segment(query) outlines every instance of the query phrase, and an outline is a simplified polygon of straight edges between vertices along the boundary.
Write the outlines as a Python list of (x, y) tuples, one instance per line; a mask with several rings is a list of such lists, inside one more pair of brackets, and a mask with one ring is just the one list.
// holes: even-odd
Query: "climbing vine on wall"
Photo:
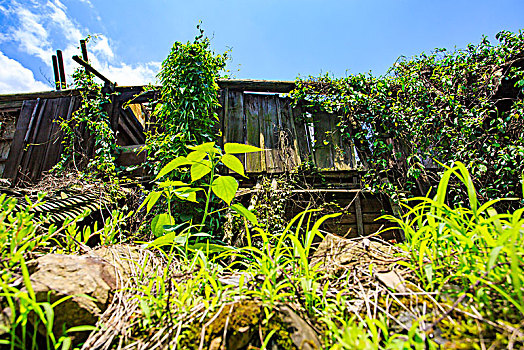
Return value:
[[(109, 116), (104, 109), (104, 105), (110, 102), (110, 95), (102, 91), (102, 85), (95, 82), (93, 76), (85, 72), (83, 68), (79, 68), (73, 73), (74, 85), (79, 91), (81, 98), (80, 108), (74, 112), (69, 120), (62, 120), (60, 126), (63, 132), (63, 149), (59, 163), (54, 167), (55, 171), (65, 170), (69, 167), (99, 176), (112, 176), (116, 174), (115, 159), (116, 138), (111, 126)], [(80, 131), (84, 127), (92, 139), (82, 139)]]
[[(190, 150), (189, 146), (194, 146), (216, 141), (218, 128), (214, 129), (218, 119), (217, 112), (220, 106), (218, 99), (218, 92), (219, 88), (216, 81), (225, 67), (227, 59), (227, 52), (223, 54), (215, 54), (211, 49), (210, 39), (205, 36), (203, 30), (197, 25), (198, 34), (192, 42), (183, 43), (175, 42), (168, 56), (163, 62), (158, 77), (161, 87), (159, 100), (151, 101), (154, 107), (152, 115), (153, 122), (146, 135), (146, 146), (148, 154), (147, 164), (153, 174), (157, 174), (166, 164), (178, 157), (187, 155)], [(204, 215), (203, 206), (198, 205), (174, 198), (178, 209), (173, 214), (175, 222), (194, 220), (198, 223)], [(207, 220), (205, 230), (213, 231), (220, 226), (221, 212)], [(190, 172), (177, 169), (169, 173), (169, 177), (179, 180), (190, 181)], [(209, 206), (212, 211), (223, 205), (214, 194), (210, 194)], [(195, 185), (204, 185), (200, 180), (196, 180)], [(197, 201), (203, 202), (203, 198), (198, 196)]]
[(194, 41), (185, 43), (175, 42), (168, 57), (164, 60), (158, 77), (161, 84), (160, 99), (154, 110), (155, 123), (147, 137), (148, 157), (153, 160), (153, 167), (155, 173), (169, 161), (179, 156), (187, 154), (187, 145), (201, 144), (205, 142), (214, 141), (213, 128), (218, 119), (217, 110), (219, 106), (218, 99), (218, 87), (216, 80), (225, 66), (227, 58), (227, 52), (223, 54), (214, 54), (210, 48), (210, 41), (198, 25), (199, 34)]
[[(522, 197), (521, 176), (524, 170), (524, 104), (523, 99), (524, 77), (524, 34), (504, 31), (497, 35), (498, 45), (493, 45), (485, 38), (478, 44), (450, 52), (443, 48), (411, 58), (400, 58), (385, 76), (376, 77), (369, 74), (360, 74), (338, 79), (332, 78), (327, 75), (297, 80), (297, 87), (292, 93), (296, 103), (301, 103), (311, 110), (321, 110), (333, 113), (341, 119), (339, 125), (344, 137), (354, 140), (359, 156), (367, 169), (366, 183), (370, 188), (387, 192), (394, 197), (407, 193), (425, 193), (436, 180), (442, 168), (438, 163), (449, 165), (456, 161), (464, 162), (472, 173), (482, 200), (504, 197)], [(450, 201), (459, 202), (466, 200), (465, 192), (456, 187), (449, 195)]]

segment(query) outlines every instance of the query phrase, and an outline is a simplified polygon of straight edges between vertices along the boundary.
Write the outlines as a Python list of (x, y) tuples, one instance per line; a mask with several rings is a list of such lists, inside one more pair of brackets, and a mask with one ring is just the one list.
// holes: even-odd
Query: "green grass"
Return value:
[[(437, 341), (448, 341), (446, 348), (498, 348), (523, 346), (523, 258), (524, 208), (510, 213), (497, 213), (492, 206), (496, 201), (481, 203), (468, 171), (462, 163), (446, 170), (434, 196), (415, 198), (405, 204), (408, 213), (402, 218), (390, 217), (405, 234), (406, 241), (395, 246), (386, 246), (396, 251), (387, 264), (371, 258), (351, 267), (343, 267), (340, 273), (327, 273), (320, 264), (311, 264), (315, 241), (322, 238), (321, 223), (336, 215), (324, 216), (314, 222), (318, 210), (310, 209), (290, 220), (282, 233), (269, 232), (247, 213), (240, 216), (244, 223), (248, 243), (245, 247), (218, 249), (204, 237), (189, 249), (179, 249), (184, 246), (167, 236), (163, 244), (148, 245), (160, 259), (159, 273), (151, 274), (145, 264), (130, 285), (120, 292), (123, 296), (112, 307), (137, 305), (136, 311), (122, 315), (126, 330), (113, 334), (112, 349), (126, 346), (192, 344), (198, 349), (200, 344), (206, 349), (228, 321), (219, 313), (240, 302), (245, 313), (253, 305), (262, 307), (256, 317), (233, 312), (245, 320), (231, 323), (239, 326), (250, 319), (260, 338), (254, 347), (269, 348), (274, 344), (291, 344), (274, 308), (283, 304), (292, 305), (299, 315), (316, 328), (324, 349), (438, 349)], [(35, 347), (35, 329), (27, 326), (30, 315), (35, 315), (39, 323), (48, 330), (44, 343), (48, 349), (73, 347), (68, 334), (58, 339), (52, 333), (54, 304), (36, 301), (32, 292), (24, 259), (50, 251), (75, 252), (66, 237), (82, 237), (86, 233), (73, 226), (43, 229), (40, 219), (35, 219), (27, 209), (17, 210), (13, 202), (1, 196), (0, 239), (2, 246), (2, 304), (15, 310), (0, 342), (13, 348)], [(402, 295), (378, 283), (376, 273), (380, 267), (402, 271), (408, 292)], [(89, 232), (104, 232), (104, 243), (118, 243), (121, 238), (119, 222), (126, 219), (126, 215), (117, 215), (101, 229), (93, 228)], [(446, 197), (451, 184), (465, 186), (469, 199), (468, 206), (453, 207)], [(23, 278), (25, 289), (12, 287), (9, 283), (18, 277)], [(206, 331), (202, 326), (217, 319), (221, 320)], [(361, 239), (351, 244), (362, 244)], [(104, 330), (103, 321), (98, 329)], [(361, 301), (360, 308), (353, 308)]]

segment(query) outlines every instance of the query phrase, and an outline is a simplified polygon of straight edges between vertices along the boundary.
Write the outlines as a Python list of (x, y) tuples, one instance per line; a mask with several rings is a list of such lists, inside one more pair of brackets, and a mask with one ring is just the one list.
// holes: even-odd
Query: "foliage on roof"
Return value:
[[(297, 80), (297, 87), (292, 94), (295, 100), (314, 110), (323, 110), (337, 114), (340, 119), (339, 125), (347, 139), (353, 140), (360, 156), (368, 168), (368, 185), (396, 196), (404, 191), (425, 193), (433, 179), (432, 169), (442, 170), (435, 162), (450, 165), (458, 160), (465, 163), (470, 170), (483, 200), (501, 197), (522, 197), (520, 182), (524, 167), (524, 102), (524, 32), (514, 33), (503, 31), (495, 36), (500, 43), (493, 45), (485, 36), (478, 45), (469, 44), (467, 48), (451, 51), (443, 49), (409, 58), (401, 57), (384, 76), (375, 77), (370, 74), (351, 75), (345, 78), (332, 78), (327, 75)], [(458, 203), (466, 199), (464, 191), (451, 191), (450, 198)]]

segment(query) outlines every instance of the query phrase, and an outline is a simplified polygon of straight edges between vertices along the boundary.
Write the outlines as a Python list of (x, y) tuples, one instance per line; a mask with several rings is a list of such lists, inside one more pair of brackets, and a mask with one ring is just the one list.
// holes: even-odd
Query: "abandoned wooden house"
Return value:
[[(219, 80), (219, 99), (222, 107), (219, 112), (220, 122), (217, 143), (221, 145), (228, 142), (244, 143), (265, 148), (263, 152), (242, 155), (240, 158), (245, 167), (248, 179), (241, 182), (241, 188), (237, 195), (244, 199), (255, 193), (257, 180), (262, 176), (275, 176), (290, 172), (303, 162), (310, 161), (320, 170), (320, 175), (309, 179), (311, 186), (306, 189), (295, 189), (292, 194), (296, 201), (310, 201), (313, 197), (336, 202), (345, 214), (324, 224), (326, 231), (348, 236), (369, 235), (391, 224), (383, 220), (375, 221), (382, 215), (393, 212), (388, 199), (361, 190), (360, 178), (362, 173), (357, 164), (358, 158), (351, 143), (342, 139), (336, 127), (337, 117), (324, 113), (307, 116), (315, 123), (305, 122), (301, 108), (292, 106), (291, 101), (285, 94), (293, 89), (294, 82), (242, 80)], [(0, 176), (12, 186), (36, 182), (60, 160), (63, 134), (59, 126), (59, 120), (68, 119), (80, 107), (81, 97), (78, 90), (66, 89), (46, 92), (0, 95)], [(106, 107), (111, 120), (111, 127), (116, 133), (120, 153), (116, 164), (124, 166), (138, 165), (146, 159), (146, 153), (140, 151), (145, 142), (145, 132), (152, 120), (146, 105), (157, 92), (144, 90), (142, 86), (114, 87), (116, 93)], [(79, 136), (89, 143), (91, 139), (85, 130), (78, 130)], [(392, 230), (385, 238), (398, 238)]]

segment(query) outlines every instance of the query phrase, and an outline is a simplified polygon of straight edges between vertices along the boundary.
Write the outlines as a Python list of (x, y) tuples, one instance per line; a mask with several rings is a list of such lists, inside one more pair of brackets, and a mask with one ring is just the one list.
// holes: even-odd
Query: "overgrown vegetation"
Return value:
[(164, 60), (158, 77), (161, 84), (160, 99), (154, 110), (155, 122), (147, 136), (147, 146), (149, 158), (155, 174), (165, 165), (175, 157), (187, 155), (186, 145), (195, 145), (216, 140), (212, 127), (218, 122), (217, 110), (219, 106), (217, 94), (218, 88), (216, 81), (225, 66), (227, 58), (227, 53), (215, 55), (210, 48), (210, 40), (204, 34), (203, 30), (197, 25), (199, 34), (194, 41), (185, 43), (175, 42), (168, 57)]
[[(73, 169), (82, 173), (88, 173), (95, 174), (100, 177), (114, 177), (116, 173), (115, 159), (116, 141), (115, 133), (111, 127), (108, 112), (104, 109), (104, 105), (109, 104), (111, 95), (108, 91), (103, 91), (103, 86), (95, 81), (95, 77), (83, 68), (77, 68), (73, 74), (74, 86), (80, 92), (81, 102), (80, 108), (73, 113), (70, 119), (63, 119), (60, 124), (64, 137), (62, 142), (63, 148), (60, 161), (53, 169), (58, 172)], [(86, 128), (91, 139), (84, 140), (79, 137), (79, 130)]]
[[(477, 45), (472, 44), (464, 49), (452, 51), (438, 49), (431, 53), (408, 58), (402, 57), (395, 63), (386, 76), (376, 77), (369, 74), (351, 75), (345, 78), (332, 78), (327, 75), (298, 80), (293, 96), (296, 101), (313, 110), (322, 110), (339, 115), (342, 134), (354, 142), (360, 158), (367, 168), (366, 180), (370, 188), (386, 192), (395, 199), (416, 192), (425, 195), (431, 184), (438, 182), (438, 172), (443, 170), (433, 160), (449, 166), (458, 161), (463, 162), (471, 172), (481, 199), (486, 201), (502, 197), (521, 197), (520, 177), (524, 169), (524, 126), (523, 122), (524, 54), (524, 31), (519, 33), (501, 32), (497, 35), (499, 45), (493, 45), (485, 38)], [(451, 187), (447, 198), (454, 203), (466, 203), (466, 192)], [(515, 209), (523, 204), (519, 202), (503, 202), (508, 207)]]
[[(283, 178), (280, 195), (272, 195), (273, 181), (262, 182), (259, 205), (249, 210), (237, 202), (238, 181), (220, 168), (245, 176), (244, 167), (235, 154), (260, 151), (255, 147), (232, 143), (217, 147), (211, 135), (218, 105), (216, 79), (226, 57), (212, 53), (202, 31), (193, 43), (176, 43), (159, 76), (165, 85), (155, 112), (158, 129), (147, 137), (155, 179), (150, 192), (143, 196), (141, 207), (131, 213), (113, 212), (102, 224), (80, 225), (81, 215), (56, 227), (43, 215), (35, 216), (33, 208), (45, 204), (45, 195), (18, 205), (4, 195), (0, 199), (1, 290), (0, 295), (0, 344), (15, 349), (32, 348), (65, 349), (83, 346), (71, 337), (77, 331), (93, 330), (83, 348), (146, 349), (154, 348), (225, 349), (311, 348), (354, 349), (520, 348), (524, 346), (523, 258), (524, 209), (501, 211), (518, 205), (502, 197), (522, 194), (521, 165), (512, 162), (522, 160), (521, 90), (509, 110), (497, 105), (496, 91), (501, 82), (492, 81), (493, 72), (503, 66), (512, 86), (522, 89), (523, 69), (515, 68), (522, 51), (523, 34), (502, 33), (500, 47), (485, 42), (446, 56), (442, 51), (396, 64), (391, 76), (378, 78), (360, 75), (338, 80), (322, 77), (313, 81), (302, 81), (294, 93), (297, 101), (338, 113), (346, 136), (356, 139), (362, 162), (367, 162), (369, 185), (396, 195), (423, 185), (420, 180), (430, 176), (428, 156), (442, 162), (437, 190), (404, 202), (405, 216), (389, 218), (403, 231), (407, 241), (393, 245), (376, 236), (343, 239), (321, 231), (322, 224), (340, 214), (319, 215), (320, 209), (307, 209), (290, 219), (284, 219), (284, 198), (293, 184), (291, 178)], [(143, 252), (136, 254), (111, 256), (115, 265), (128, 267), (110, 305), (96, 326), (66, 328), (61, 336), (54, 335), (55, 308), (63, 301), (37, 300), (31, 285), (29, 261), (47, 253), (79, 254), (97, 246), (113, 246), (125, 242), (134, 242), (121, 250)], [(220, 240), (221, 212), (239, 215), (235, 229), (245, 234), (241, 245), (227, 245)], [(100, 118), (103, 109), (99, 97), (86, 94), (83, 113), (92, 112), (88, 120), (110, 127)], [(122, 229), (123, 223), (144, 217), (149, 240)], [(110, 158), (101, 157), (90, 165), (93, 171)], [(183, 207), (188, 204), (197, 215), (185, 215)], [(111, 174), (99, 169), (101, 177)], [(458, 161), (469, 156), (468, 164)]]

